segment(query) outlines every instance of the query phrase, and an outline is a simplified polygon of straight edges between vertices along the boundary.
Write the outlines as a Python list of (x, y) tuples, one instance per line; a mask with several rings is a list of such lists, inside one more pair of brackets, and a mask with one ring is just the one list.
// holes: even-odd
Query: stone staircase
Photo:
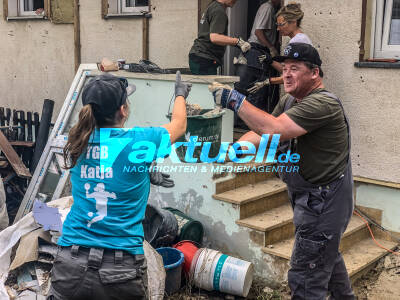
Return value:
[[(240, 218), (235, 222), (239, 226), (244, 227), (250, 230), (250, 239), (260, 247), (259, 251), (273, 259), (284, 262), (288, 266), (294, 241), (293, 213), (288, 198), (286, 185), (272, 173), (235, 173), (231, 179), (220, 178), (216, 184), (216, 193), (214, 199), (238, 206)], [(388, 253), (374, 243), (370, 236), (367, 226), (360, 217), (353, 215), (340, 244), (340, 248), (350, 276), (353, 282), (374, 267), (376, 262)], [(378, 238), (377, 240), (380, 244), (389, 249), (396, 249), (397, 243)]]

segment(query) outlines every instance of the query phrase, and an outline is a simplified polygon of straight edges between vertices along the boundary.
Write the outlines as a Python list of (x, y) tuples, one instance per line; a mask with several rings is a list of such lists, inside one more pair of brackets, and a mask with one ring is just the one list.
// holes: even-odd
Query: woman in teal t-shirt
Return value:
[[(83, 107), (79, 114), (79, 122), (70, 130), (67, 144), (64, 149), (65, 168), (71, 169), (72, 194), (74, 203), (63, 225), (63, 232), (58, 242), (59, 248), (54, 264), (51, 277), (52, 287), (49, 298), (62, 300), (89, 299), (145, 299), (147, 292), (146, 262), (143, 250), (144, 235), (142, 226), (150, 188), (149, 166), (159, 148), (168, 149), (186, 130), (186, 109), (185, 100), (189, 93), (191, 85), (182, 81), (178, 72), (175, 87), (175, 101), (171, 122), (161, 127), (147, 127), (123, 128), (129, 114), (127, 99), (135, 90), (134, 85), (129, 85), (126, 79), (106, 74), (95, 77), (84, 87), (82, 94)], [(133, 150), (136, 143), (152, 143), (156, 152), (142, 157), (134, 154)]]

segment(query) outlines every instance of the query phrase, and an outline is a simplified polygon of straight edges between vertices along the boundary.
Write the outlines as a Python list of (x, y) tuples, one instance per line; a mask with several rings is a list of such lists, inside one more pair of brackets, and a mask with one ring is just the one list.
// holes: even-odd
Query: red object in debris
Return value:
[(199, 249), (197, 245), (196, 244), (198, 243), (189, 240), (185, 240), (179, 242), (172, 247), (175, 248), (181, 251), (184, 255), (184, 260), (183, 269), (186, 274), (189, 274), (192, 261), (196, 253)]

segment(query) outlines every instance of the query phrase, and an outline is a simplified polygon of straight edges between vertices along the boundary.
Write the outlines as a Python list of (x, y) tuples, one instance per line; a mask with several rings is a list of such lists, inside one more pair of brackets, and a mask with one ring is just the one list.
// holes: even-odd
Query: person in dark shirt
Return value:
[(236, 46), (240, 48), (242, 52), (247, 52), (251, 47), (249, 43), (241, 39), (227, 36), (228, 24), (228, 17), (225, 11), (227, 7), (233, 7), (237, 0), (213, 0), (210, 4), (202, 16), (200, 23), (198, 37), (194, 42), (189, 54), (189, 62), (191, 73), (198, 75), (216, 75), (218, 67), (222, 66), (223, 57), (224, 55), (226, 46)]
[(293, 208), (293, 222), (295, 226), (295, 239), (291, 259), (291, 267), (288, 273), (288, 281), (293, 299), (312, 299), (325, 300), (329, 291), (333, 299), (355, 299), (344, 261), (339, 251), (340, 240), (350, 220), (354, 209), (353, 194), (353, 181), (350, 154), (351, 137), (349, 123), (341, 102), (338, 97), (325, 89), (322, 79), (323, 75), (321, 67), (322, 62), (316, 49), (311, 45), (304, 43), (291, 43), (284, 49), (284, 55), (273, 59), (283, 63), (283, 77), (285, 94), (271, 115), (256, 108), (247, 101), (245, 96), (230, 87), (215, 83), (210, 88), (214, 95), (216, 103), (233, 110), (241, 117), (252, 130), (240, 138), (239, 142), (250, 142), (258, 147), (262, 134), (280, 134), (281, 142), (278, 150), (283, 154), (295, 153), (299, 156), (298, 167), (294, 169), (295, 160), (281, 164), (280, 177), (287, 185), (289, 199)]

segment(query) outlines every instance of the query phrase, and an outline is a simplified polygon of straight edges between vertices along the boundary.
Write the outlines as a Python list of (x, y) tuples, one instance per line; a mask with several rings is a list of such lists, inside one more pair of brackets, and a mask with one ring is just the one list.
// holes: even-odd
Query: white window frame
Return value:
[[(126, 0), (121, 0), (119, 1), (120, 9), (119, 11), (123, 14), (128, 13), (140, 13), (149, 12), (149, 5), (145, 6), (141, 6), (129, 7), (126, 6)], [(135, 1), (136, 4), (136, 0), (132, 0)]]
[[(25, 0), (18, 0), (18, 16), (42, 16), (44, 14), (44, 10), (42, 14), (36, 14), (35, 11), (25, 11)], [(33, 5), (33, 0), (29, 0), (32, 2), (32, 7)]]
[(393, 0), (386, 0), (386, 9), (385, 6), (385, 0), (374, 0), (373, 3), (373, 18), (371, 34), (371, 49), (373, 49), (374, 58), (395, 58), (400, 59), (400, 45), (389, 45), (389, 35), (391, 20), (393, 4)]

